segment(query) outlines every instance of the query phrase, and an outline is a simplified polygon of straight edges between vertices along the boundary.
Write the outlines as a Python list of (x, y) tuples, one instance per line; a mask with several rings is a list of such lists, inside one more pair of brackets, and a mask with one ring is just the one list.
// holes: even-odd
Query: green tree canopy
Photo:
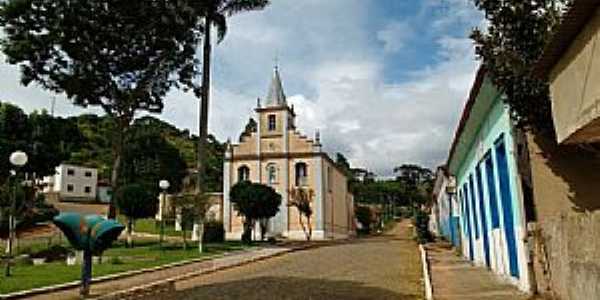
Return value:
[(124, 215), (133, 220), (141, 218), (153, 217), (156, 214), (158, 201), (143, 185), (132, 183), (123, 186), (116, 194), (116, 202), (120, 212)]
[(168, 142), (159, 131), (151, 127), (134, 125), (127, 135), (123, 155), (124, 159), (120, 169), (121, 174), (120, 179), (123, 184), (136, 183), (141, 185), (155, 197), (158, 196), (159, 191), (158, 182), (163, 179), (168, 180), (171, 185), (170, 190), (173, 192), (181, 191), (182, 181), (187, 172), (185, 162), (181, 156), (179, 150)]
[(238, 213), (240, 215), (244, 217), (244, 240), (249, 241), (251, 229), (257, 220), (268, 219), (276, 215), (281, 204), (282, 198), (272, 187), (247, 181), (241, 181), (234, 185), (230, 192), (230, 199)]
[(29, 143), (29, 153), (30, 158), (28, 162), (29, 169), (38, 176), (54, 175), (55, 171), (55, 167), (70, 157), (70, 152), (65, 146), (65, 140), (75, 138), (70, 135), (73, 131), (73, 128), (69, 126), (70, 124), (61, 121), (61, 120), (50, 115), (45, 111), (39, 112), (35, 111), (29, 115), (29, 126), (31, 130), (31, 135)]
[(244, 130), (243, 131), (240, 135), (239, 138), (239, 142), (242, 142), (243, 138), (251, 136), (252, 133), (257, 131), (257, 123), (253, 118), (249, 118), (248, 122), (245, 126)]
[(6, 181), (10, 170), (14, 168), (10, 163), (9, 158), (12, 152), (17, 150), (26, 151), (28, 150), (30, 132), (27, 115), (18, 107), (7, 103), (0, 102), (0, 184)]
[(555, 27), (558, 23), (562, 11), (571, 1), (563, 0), (475, 0), (475, 5), (484, 12), (489, 25), (486, 30), (476, 29), (472, 32), (471, 37), (475, 43), (477, 56), (483, 60), (483, 66), (491, 77), (495, 85), (501, 89), (506, 96), (504, 100), (510, 107), (513, 117), (521, 126), (539, 130), (552, 132), (551, 109), (547, 84), (542, 80), (535, 78), (532, 74), (532, 69), (540, 57)]
[[(188, 1), (133, 1), (117, 0), (89, 1), (44, 0), (38, 1), (7, 0), (0, 3), (0, 24), (6, 32), (0, 43), (9, 63), (19, 65), (21, 70), (21, 82), (25, 85), (36, 82), (49, 91), (65, 94), (76, 106), (99, 106), (114, 122), (112, 182), (113, 188), (118, 189), (118, 173), (122, 158), (123, 139), (137, 111), (161, 112), (165, 95), (173, 87), (181, 87), (198, 90), (192, 81), (197, 73), (196, 47), (202, 34), (198, 30), (199, 16)], [(114, 216), (114, 208), (112, 204), (109, 215)]]
[(8, 175), (8, 171), (15, 168), (9, 163), (9, 157), (11, 153), (17, 150), (24, 151), (28, 156), (28, 162), (20, 171), (29, 173), (32, 176), (40, 177), (54, 174), (55, 167), (70, 156), (70, 149), (65, 146), (65, 142), (69, 139), (73, 138), (73, 127), (69, 126), (60, 119), (52, 117), (45, 111), (39, 112), (35, 111), (28, 115), (15, 105), (0, 102), (0, 158), (0, 184), (4, 181)]
[(415, 187), (416, 186), (432, 180), (434, 175), (430, 169), (423, 167), (419, 165), (411, 164), (404, 164), (398, 167), (395, 167), (393, 171), (398, 174), (397, 180), (403, 182), (407, 185), (411, 187)]
[(275, 216), (279, 210), (279, 207), (281, 203), (281, 196), (272, 187), (265, 185), (246, 181), (242, 181), (233, 186), (230, 192), (231, 201), (240, 215), (252, 220), (256, 220), (262, 218), (269, 218)]

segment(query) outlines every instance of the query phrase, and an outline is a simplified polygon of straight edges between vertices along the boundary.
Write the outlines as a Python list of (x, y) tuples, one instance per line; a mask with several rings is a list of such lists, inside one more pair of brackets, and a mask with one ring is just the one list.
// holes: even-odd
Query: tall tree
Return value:
[(348, 160), (343, 154), (338, 152), (337, 154), (336, 152), (336, 158), (335, 162), (337, 166), (341, 168), (346, 176), (350, 179), (352, 179), (354, 175), (351, 168), (350, 164)]
[(243, 132), (240, 134), (239, 138), (239, 142), (242, 142), (243, 138), (246, 137), (250, 137), (252, 133), (257, 131), (257, 123), (253, 118), (249, 118), (248, 122), (245, 127)]
[[(21, 82), (25, 85), (36, 82), (46, 89), (56, 93), (63, 93), (76, 105), (86, 107), (91, 105), (101, 107), (115, 124), (113, 147), (113, 162), (111, 178), (113, 188), (118, 189), (118, 171), (122, 162), (123, 141), (129, 127), (138, 111), (160, 112), (163, 107), (163, 98), (172, 87), (183, 87), (197, 90), (193, 83), (193, 78), (197, 73), (195, 51), (201, 35), (198, 29), (198, 13), (189, 6), (192, 2), (163, 0), (155, 1), (101, 0), (95, 1), (42, 0), (38, 1), (8, 0), (0, 3), (0, 24), (6, 33), (1, 41), (2, 49), (9, 63), (19, 65), (21, 69)], [(114, 203), (111, 203), (109, 217), (115, 217)]]
[(122, 187), (116, 194), (116, 203), (120, 212), (127, 217), (127, 222), (126, 226), (127, 232), (127, 243), (129, 247), (133, 246), (132, 232), (134, 224), (137, 219), (151, 217), (155, 215), (157, 210), (157, 201), (153, 201), (157, 198), (149, 192), (143, 185), (133, 183), (124, 185)]
[(10, 170), (14, 168), (10, 163), (8, 158), (12, 152), (16, 150), (27, 151), (28, 143), (30, 132), (28, 120), (28, 116), (18, 107), (8, 103), (0, 103), (0, 184), (4, 183), (8, 177)]
[(401, 182), (404, 186), (404, 194), (408, 202), (412, 207), (414, 209), (418, 208), (425, 204), (431, 199), (429, 195), (430, 195), (433, 185), (433, 173), (430, 169), (414, 164), (405, 164), (398, 167), (394, 168), (394, 173), (398, 173), (397, 181)]
[(488, 26), (486, 30), (476, 29), (472, 32), (471, 37), (475, 43), (477, 56), (483, 60), (483, 66), (491, 77), (495, 85), (501, 89), (506, 96), (503, 100), (509, 105), (513, 117), (520, 126), (546, 132), (552, 132), (551, 109), (547, 84), (541, 80), (534, 77), (531, 70), (540, 57), (563, 11), (571, 1), (567, 0), (474, 0), (476, 6), (485, 13)]
[(205, 193), (195, 193), (195, 187), (190, 189), (186, 187), (183, 193), (179, 195), (175, 199), (175, 205), (182, 215), (182, 232), (184, 248), (186, 247), (185, 234), (185, 228), (191, 225), (198, 226), (197, 236), (198, 240), (198, 249), (199, 253), (204, 252), (204, 230), (208, 212), (212, 204), (209, 195)]
[(150, 193), (155, 200), (160, 191), (157, 183), (164, 178), (170, 182), (170, 192), (179, 192), (182, 187), (182, 182), (186, 174), (186, 165), (179, 150), (169, 143), (156, 128), (145, 126), (136, 122), (130, 130), (125, 140), (126, 142), (123, 151), (123, 161), (120, 171), (120, 184), (135, 183), (142, 185)]
[[(312, 224), (311, 219), (313, 212), (311, 205), (312, 201), (314, 197), (314, 190), (310, 189), (297, 188), (293, 188), (290, 192), (290, 201), (288, 205), (295, 207), (298, 211), (298, 219), (307, 240), (310, 241), (312, 237)], [(307, 224), (305, 226), (304, 222), (303, 217), (307, 220)]]
[(29, 169), (39, 178), (43, 176), (54, 175), (56, 166), (69, 158), (70, 154), (65, 146), (65, 140), (73, 137), (62, 134), (72, 130), (69, 124), (58, 118), (54, 118), (44, 110), (40, 112), (35, 111), (29, 115), (29, 125), (31, 132), (29, 147), (29, 154), (31, 158), (28, 162)]
[(9, 163), (8, 158), (13, 151), (20, 150), (28, 154), (28, 161), (21, 171), (26, 173), (30, 176), (34, 175), (38, 178), (45, 176), (54, 174), (56, 165), (69, 158), (68, 149), (64, 147), (64, 141), (70, 137), (62, 134), (69, 132), (69, 125), (64, 123), (62, 119), (52, 117), (44, 111), (40, 112), (35, 111), (29, 115), (25, 114), (19, 107), (8, 103), (0, 103), (0, 158), (0, 184), (5, 180), (9, 170), (14, 168)]
[(198, 173), (197, 190), (200, 191), (207, 188), (204, 187), (206, 174), (206, 147), (208, 135), (208, 113), (210, 90), (210, 71), (212, 46), (211, 35), (213, 25), (217, 31), (217, 41), (221, 42), (224, 38), (227, 32), (227, 17), (242, 12), (262, 9), (269, 4), (269, 0), (206, 0), (197, 2), (195, 7), (203, 18), (203, 25), (202, 27), (204, 32), (202, 81), (200, 94), (201, 98), (201, 102), (199, 106), (199, 132), (198, 155), (197, 165)]
[(403, 182), (410, 187), (415, 187), (425, 182), (433, 180), (433, 173), (430, 169), (413, 164), (404, 164), (400, 166), (393, 169), (394, 173), (399, 173), (397, 180)]
[(257, 221), (262, 221), (263, 224), (278, 213), (282, 198), (272, 187), (247, 181), (241, 181), (234, 185), (230, 192), (231, 201), (239, 215), (243, 217), (244, 233), (243, 231), (242, 240), (247, 243), (251, 243), (251, 232)]

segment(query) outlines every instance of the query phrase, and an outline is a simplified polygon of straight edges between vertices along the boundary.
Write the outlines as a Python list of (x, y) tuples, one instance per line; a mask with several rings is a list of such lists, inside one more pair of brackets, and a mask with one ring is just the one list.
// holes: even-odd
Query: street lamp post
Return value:
[[(9, 233), (7, 249), (7, 259), (6, 263), (5, 276), (7, 277), (11, 276), (10, 270), (10, 266), (12, 261), (12, 250), (13, 242), (15, 237), (16, 221), (15, 216), (17, 192), (18, 173), (15, 171), (15, 183), (13, 186), (13, 192), (10, 210), (9, 213)], [(15, 167), (16, 171), (27, 163), (28, 159), (27, 154), (21, 151), (14, 151), (10, 156), (9, 160), (11, 164)]]
[(161, 201), (159, 201), (159, 207), (160, 225), (160, 229), (159, 246), (162, 252), (163, 249), (162, 244), (163, 244), (164, 230), (164, 213), (166, 198), (166, 193), (167, 189), (171, 186), (168, 180), (160, 180), (159, 185), (160, 189), (162, 190)]

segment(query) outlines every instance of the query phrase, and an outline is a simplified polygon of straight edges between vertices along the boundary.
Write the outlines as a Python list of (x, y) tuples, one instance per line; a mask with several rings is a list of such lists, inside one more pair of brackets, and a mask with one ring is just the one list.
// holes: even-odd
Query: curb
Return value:
[(428, 300), (433, 300), (433, 290), (431, 280), (430, 268), (427, 253), (425, 247), (421, 244), (419, 244), (419, 250), (420, 250), (423, 269), (424, 282), (425, 286), (425, 299)]
[[(94, 278), (93, 277), (91, 283), (100, 283), (112, 280), (120, 279), (133, 276), (162, 270), (170, 268), (182, 266), (190, 264), (223, 257), (256, 250), (255, 247), (254, 249), (226, 252), (209, 256), (187, 260), (170, 263), (153, 267), (134, 270), (117, 273)], [(55, 292), (73, 288), (79, 287), (81, 281), (78, 280), (70, 282), (27, 290), (15, 292), (7, 294), (1, 294), (0, 299), (17, 299), (41, 294)]]

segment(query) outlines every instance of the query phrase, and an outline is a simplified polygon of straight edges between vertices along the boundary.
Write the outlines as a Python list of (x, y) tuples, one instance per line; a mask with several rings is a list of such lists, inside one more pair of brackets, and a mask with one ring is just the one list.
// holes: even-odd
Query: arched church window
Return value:
[(277, 168), (275, 164), (270, 164), (267, 166), (268, 182), (270, 184), (275, 184), (277, 181)]
[(250, 178), (250, 169), (246, 166), (245, 165), (238, 168), (238, 182), (244, 181), (248, 181)]
[(307, 167), (306, 163), (302, 162), (300, 162), (295, 165), (295, 185), (298, 186), (306, 186), (307, 184), (307, 175), (308, 177), (307, 171)]

